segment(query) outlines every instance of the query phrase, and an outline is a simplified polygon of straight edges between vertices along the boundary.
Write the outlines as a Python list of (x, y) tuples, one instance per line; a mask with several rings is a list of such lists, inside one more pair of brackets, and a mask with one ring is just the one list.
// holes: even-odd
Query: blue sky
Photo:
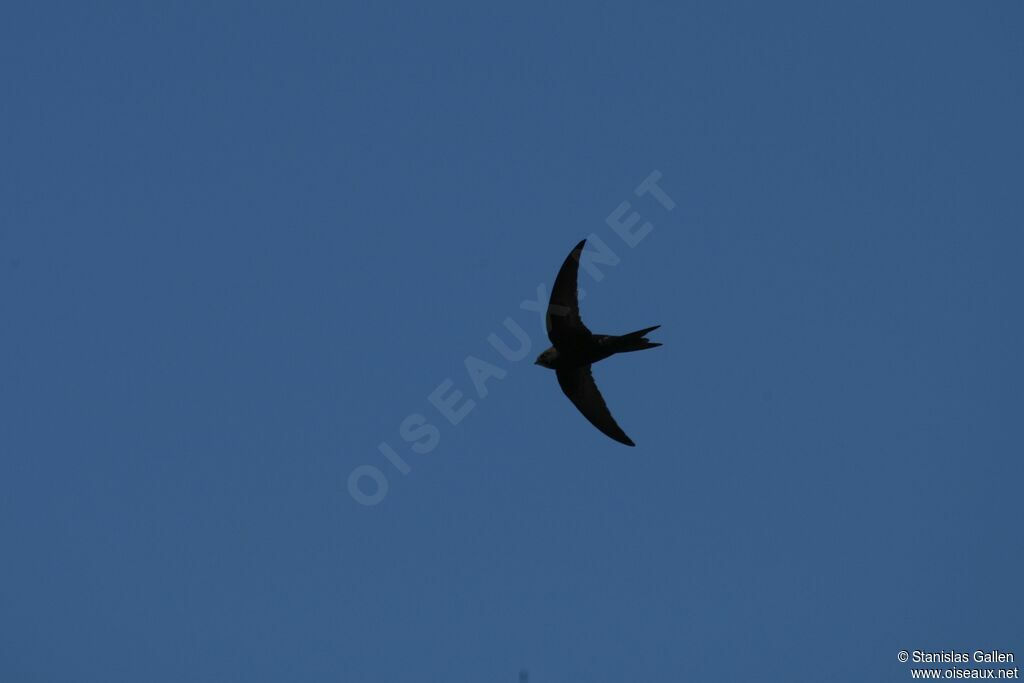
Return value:
[[(898, 650), (1003, 649), (1023, 655), (1021, 357), (1023, 93), (1019, 3), (870, 4), (656, 3), (528, 5), (153, 3), (11, 4), (0, 12), (0, 542), (0, 679), (7, 681), (512, 681), (526, 668), (532, 681), (907, 680)], [(570, 248), (593, 234), (620, 258), (597, 282), (581, 273), (583, 318), (595, 332), (622, 333), (658, 323), (662, 349), (605, 360), (594, 372), (613, 412), (638, 448), (621, 447), (586, 424), (533, 357), (547, 346), (537, 314), (521, 306), (551, 281)], [(364, 464), (380, 469), (389, 486), (379, 505), (363, 506), (349, 496), (349, 473)], [(530, 336), (528, 360), (507, 362), (487, 341), (510, 318)], [(445, 381), (476, 405), (453, 427), (427, 398)], [(653, 229), (630, 248), (606, 221), (626, 201)], [(398, 432), (412, 413), (437, 428), (431, 452), (416, 453)], [(481, 398), (464, 367), (468, 355), (501, 368)], [(633, 192), (655, 170), (674, 208)], [(377, 449), (383, 441), (408, 465), (404, 475)]]

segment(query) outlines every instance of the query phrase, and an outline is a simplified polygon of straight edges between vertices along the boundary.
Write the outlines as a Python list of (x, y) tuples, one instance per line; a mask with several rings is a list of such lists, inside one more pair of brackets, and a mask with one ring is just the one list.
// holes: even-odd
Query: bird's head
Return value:
[(558, 352), (554, 347), (550, 347), (539, 355), (534, 364), (551, 369), (555, 369), (558, 356)]

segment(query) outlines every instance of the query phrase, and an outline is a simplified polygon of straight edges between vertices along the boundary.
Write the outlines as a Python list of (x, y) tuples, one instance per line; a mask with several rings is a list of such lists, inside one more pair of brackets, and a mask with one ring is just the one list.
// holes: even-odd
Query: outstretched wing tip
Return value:
[(620, 427), (620, 434), (621, 438), (612, 435), (605, 432), (604, 433), (617, 442), (629, 447), (635, 447), (636, 445), (634, 441), (623, 432), (622, 432)]

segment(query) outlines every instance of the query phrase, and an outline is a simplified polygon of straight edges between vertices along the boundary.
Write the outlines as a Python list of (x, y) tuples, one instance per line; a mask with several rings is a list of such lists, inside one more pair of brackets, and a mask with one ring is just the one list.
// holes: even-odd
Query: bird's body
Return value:
[(617, 424), (611, 415), (593, 379), (591, 365), (615, 354), (659, 347), (660, 343), (650, 342), (645, 335), (660, 326), (654, 326), (621, 336), (592, 334), (580, 320), (577, 293), (578, 262), (586, 240), (582, 240), (573, 250), (562, 265), (553, 286), (546, 319), (548, 333), (553, 345), (538, 356), (536, 364), (556, 371), (560, 386), (581, 413), (596, 427), (612, 439), (629, 446), (635, 445)]
[(551, 346), (540, 355), (536, 364), (554, 370), (574, 368), (593, 364), (618, 353), (645, 349), (660, 346), (661, 344), (649, 342), (641, 336), (659, 327), (655, 326), (631, 334), (640, 336), (640, 344), (646, 343), (648, 345), (639, 345), (635, 337), (630, 339), (631, 335), (616, 336), (612, 335), (592, 335), (591, 343), (577, 349), (573, 349), (566, 353), (560, 353), (556, 346)]

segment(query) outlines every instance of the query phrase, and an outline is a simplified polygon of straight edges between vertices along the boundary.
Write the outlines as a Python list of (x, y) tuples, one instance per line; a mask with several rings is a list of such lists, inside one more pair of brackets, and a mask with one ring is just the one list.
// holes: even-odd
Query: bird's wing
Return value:
[(603, 433), (613, 439), (628, 446), (635, 446), (634, 442), (629, 438), (617, 424), (609, 411), (601, 394), (593, 378), (590, 365), (574, 368), (558, 369), (556, 373), (559, 384), (562, 390), (584, 416)]
[(554, 283), (546, 316), (546, 325), (549, 338), (556, 348), (566, 350), (582, 346), (589, 342), (592, 335), (580, 319), (577, 291), (577, 279), (579, 260), (586, 240), (584, 238), (572, 251), (561, 266)]

